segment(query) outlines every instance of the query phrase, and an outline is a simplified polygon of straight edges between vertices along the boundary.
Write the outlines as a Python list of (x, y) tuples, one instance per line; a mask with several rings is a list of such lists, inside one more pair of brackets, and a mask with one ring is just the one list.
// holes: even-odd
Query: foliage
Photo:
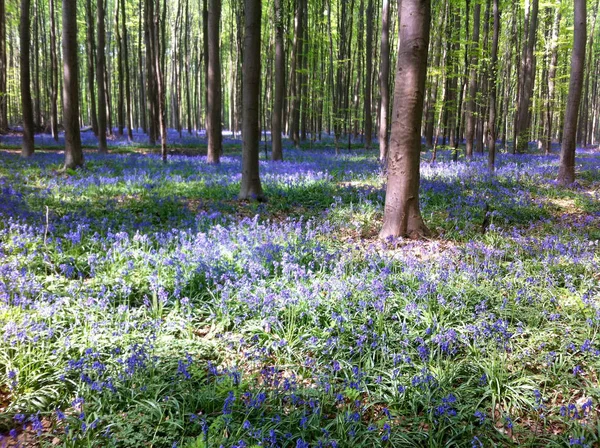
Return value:
[[(435, 164), (422, 164), (422, 209), (427, 222), (439, 234), (435, 242), (380, 242), (375, 237), (382, 218), (383, 188), (379, 165), (368, 154), (350, 153), (337, 157), (328, 149), (287, 151), (285, 163), (261, 162), (262, 181), (270, 201), (265, 204), (236, 204), (241, 160), (236, 156), (223, 157), (220, 167), (205, 165), (203, 157), (172, 156), (168, 165), (162, 165), (158, 156), (129, 153), (103, 157), (87, 153), (86, 169), (70, 173), (58, 172), (61, 156), (50, 151), (24, 161), (12, 152), (0, 152), (0, 432), (7, 437), (65, 446), (245, 447), (260, 446), (536, 446), (593, 445), (597, 443), (600, 306), (598, 228), (600, 223), (598, 153), (579, 152), (578, 167), (585, 171), (579, 190), (555, 189), (556, 156), (500, 156), (496, 177), (487, 177), (484, 160), (453, 163), (449, 152), (442, 152)], [(486, 203), (491, 209), (491, 224), (486, 234), (480, 232)]]

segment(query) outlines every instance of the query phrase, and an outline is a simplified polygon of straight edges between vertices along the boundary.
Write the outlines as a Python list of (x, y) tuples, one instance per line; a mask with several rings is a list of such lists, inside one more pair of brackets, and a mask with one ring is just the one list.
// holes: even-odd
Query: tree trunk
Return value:
[(383, 227), (380, 233), (380, 238), (401, 237), (419, 238), (428, 235), (429, 231), (421, 216), (419, 203), (421, 139), (420, 134), (422, 119), (427, 63), (430, 23), (430, 0), (402, 0), (401, 5), (399, 31), (399, 49), (394, 94), (394, 109), (388, 163), (388, 176)]
[(479, 48), (480, 15), (481, 11), (481, 4), (477, 2), (474, 6), (474, 28), (473, 33), (468, 90), (468, 98), (466, 108), (466, 115), (467, 119), (466, 126), (466, 159), (471, 160), (473, 156), (473, 149), (475, 133), (476, 115), (475, 117), (477, 86), (477, 68)]
[[(95, 55), (94, 20), (92, 9), (91, 0), (86, 0), (86, 19), (87, 25), (86, 29), (87, 75), (88, 88), (90, 96), (90, 110), (92, 130), (95, 135), (98, 135), (98, 123), (96, 105), (96, 98), (94, 86), (95, 71), (94, 66)], [(51, 33), (51, 43), (52, 66), (56, 65), (55, 44), (52, 42), (55, 38)], [(52, 96), (52, 107), (56, 106), (56, 94), (53, 89)], [(54, 26), (54, 20), (51, 19), (51, 30)], [(51, 6), (54, 0), (50, 0)], [(52, 89), (56, 88), (53, 83)], [(50, 121), (54, 123), (54, 118)], [(54, 138), (58, 139), (58, 135)]]
[(283, 102), (285, 91), (285, 66), (284, 43), (283, 15), (282, 0), (275, 0), (274, 4), (275, 8), (275, 72), (274, 101), (271, 130), (272, 138), (272, 161), (279, 161), (283, 160), (282, 147), (282, 129), (283, 107)]
[(21, 95), (23, 122), (23, 141), (21, 151), (21, 156), (26, 157), (32, 156), (34, 152), (34, 127), (33, 108), (31, 95), (30, 70), (30, 0), (21, 0), (21, 12), (19, 28), (20, 36), (20, 71)]
[(364, 121), (365, 143), (367, 149), (370, 149), (372, 144), (372, 103), (371, 80), (373, 62), (372, 61), (372, 51), (373, 47), (372, 43), (373, 37), (373, 0), (368, 0), (367, 4), (366, 19), (366, 74), (364, 82)]
[(96, 70), (98, 97), (98, 151), (104, 154), (108, 153), (106, 136), (107, 118), (106, 98), (105, 69), (106, 64), (105, 57), (105, 15), (104, 0), (97, 0), (97, 37)]
[(558, 62), (558, 43), (561, 14), (560, 7), (556, 8), (552, 34), (551, 48), (550, 50), (551, 54), (548, 71), (548, 89), (546, 103), (546, 135), (543, 144), (543, 148), (546, 155), (550, 154), (551, 150), (552, 137), (553, 127), (553, 109), (555, 85), (555, 81)]
[(207, 162), (212, 164), (216, 164), (220, 162), (220, 155), (222, 151), (221, 106), (222, 91), (221, 90), (221, 70), (219, 48), (219, 26), (221, 11), (221, 0), (209, 0), (208, 7), (208, 21), (207, 28), (208, 40), (208, 73), (207, 84), (208, 88), (207, 109), (207, 127), (208, 139)]
[(538, 8), (538, 0), (532, 0), (531, 9), (526, 38), (523, 50), (522, 64), (520, 74), (521, 86), (517, 112), (516, 152), (522, 153), (527, 150), (530, 138), (531, 114), (530, 110), (535, 78), (535, 56), (534, 52), (535, 48), (537, 32)]
[(117, 52), (117, 64), (118, 86), (117, 118), (118, 135), (123, 136), (125, 117), (124, 93), (125, 88), (124, 83), (124, 72), (123, 67), (125, 62), (123, 55), (123, 48), (121, 35), (119, 11), (120, 0), (118, 2), (115, 6), (115, 29)]
[(244, 200), (251, 199), (260, 201), (264, 199), (259, 174), (259, 144), (260, 140), (259, 119), (259, 99), (261, 75), (261, 20), (262, 4), (261, 0), (245, 0), (245, 29), (242, 78), (243, 86), (243, 121), (242, 130), (243, 144), (241, 189), (239, 199)]
[(190, 62), (190, 50), (189, 45), (190, 31), (191, 33), (190, 26), (189, 0), (185, 0), (185, 14), (186, 18), (185, 27), (185, 58), (186, 66), (185, 73), (186, 95), (186, 106), (187, 124), (188, 134), (191, 135), (192, 133), (192, 115), (191, 96), (189, 76)]
[(379, 138), (380, 153), (379, 157), (380, 163), (385, 163), (387, 159), (389, 145), (387, 127), (388, 129), (389, 90), (390, 54), (389, 32), (390, 10), (389, 0), (383, 0), (382, 11), (382, 22), (380, 71), (379, 76), (381, 98), (380, 111)]
[(154, 50), (154, 0), (145, 0), (144, 16), (145, 15), (144, 35), (146, 50), (146, 78), (147, 86), (146, 90), (147, 98), (148, 124), (148, 128), (149, 144), (154, 146), (159, 133), (158, 116), (158, 98), (156, 82), (156, 68)]
[[(160, 0), (158, 0), (154, 18), (153, 43), (153, 47), (156, 81), (156, 87), (158, 102), (158, 122), (161, 140), (161, 154), (163, 163), (167, 163), (167, 145), (166, 140), (167, 136), (165, 102), (165, 89), (163, 79), (163, 65), (161, 59), (161, 46)], [(163, 13), (166, 8), (166, 0), (163, 4)], [(165, 45), (164, 37), (162, 43), (162, 45)]]
[(576, 140), (578, 116), (583, 84), (585, 62), (586, 44), (586, 0), (574, 0), (575, 11), (574, 12), (574, 43), (571, 61), (569, 88), (563, 131), (562, 147), (561, 152), (559, 173), (557, 181), (560, 185), (565, 186), (573, 184), (575, 180), (575, 158)]
[(63, 122), (65, 130), (65, 168), (72, 169), (83, 165), (84, 159), (81, 144), (79, 121), (79, 97), (78, 64), (77, 23), (77, 0), (62, 0), (62, 22), (63, 26), (62, 35), (63, 63), (64, 74), (63, 89)]
[(303, 0), (296, 0), (296, 6), (294, 40), (292, 59), (292, 69), (290, 72), (290, 104), (291, 106), (289, 116), (290, 121), (289, 130), (290, 137), (294, 141), (294, 145), (298, 147), (300, 138), (299, 134), (300, 116), (301, 77), (299, 73), (302, 69), (302, 60), (304, 33), (303, 28), (304, 22), (303, 13), (304, 11)]
[(128, 140), (133, 141), (133, 136), (132, 132), (133, 124), (132, 125), (133, 118), (131, 94), (131, 87), (129, 65), (128, 42), (127, 26), (126, 19), (125, 0), (120, 0), (121, 5), (122, 43), (123, 62), (122, 67), (125, 79), (125, 95), (128, 135)]
[(139, 81), (139, 118), (138, 125), (141, 121), (141, 126), (145, 134), (148, 132), (148, 124), (146, 118), (146, 92), (143, 65), (142, 40), (142, 34), (146, 34), (142, 24), (143, 11), (142, 6), (142, 0), (139, 0), (139, 8), (138, 27), (139, 31), (138, 38), (138, 59)]
[(0, 134), (7, 132), (8, 128), (7, 103), (8, 105), (7, 96), (7, 72), (8, 68), (7, 65), (6, 42), (6, 23), (5, 0), (0, 0)]
[(498, 0), (493, 0), (493, 11), (494, 25), (492, 43), (491, 57), (489, 73), (490, 85), (489, 99), (488, 144), (488, 170), (493, 173), (495, 165), (495, 147), (497, 135), (496, 118), (496, 106), (497, 84), (498, 47), (500, 23), (500, 14), (498, 6)]
[(586, 48), (588, 52), (588, 63), (585, 72), (583, 94), (580, 110), (579, 124), (578, 137), (577, 141), (585, 148), (588, 144), (588, 135), (589, 123), (588, 114), (590, 110), (590, 98), (589, 91), (590, 77), (593, 59), (594, 38), (598, 11), (599, 1), (595, 2), (592, 12), (592, 26), (589, 35)]

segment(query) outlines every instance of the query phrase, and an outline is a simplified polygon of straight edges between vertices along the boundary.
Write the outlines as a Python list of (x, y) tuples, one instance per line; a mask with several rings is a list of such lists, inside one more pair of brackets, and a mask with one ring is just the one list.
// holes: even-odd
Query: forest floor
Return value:
[[(578, 151), (576, 187), (569, 189), (557, 188), (558, 155), (499, 155), (496, 176), (487, 175), (486, 160), (452, 162), (450, 153), (442, 151), (436, 164), (422, 163), (422, 214), (436, 237), (426, 241), (379, 241), (376, 235), (382, 224), (384, 178), (374, 152), (344, 150), (338, 157), (328, 145), (284, 152), (284, 163), (261, 161), (261, 176), (268, 203), (237, 202), (241, 168), (237, 141), (230, 140), (220, 166), (207, 165), (203, 156), (172, 155), (165, 166), (155, 154), (141, 154), (144, 143), (123, 147), (107, 157), (88, 152), (84, 170), (61, 172), (62, 155), (56, 150), (40, 151), (30, 160), (22, 160), (14, 150), (0, 150), (0, 435), (0, 446), (139, 447), (285, 447), (600, 446), (600, 151)], [(490, 227), (481, 232), (486, 203), (490, 211)], [(183, 153), (202, 151), (196, 142)]]

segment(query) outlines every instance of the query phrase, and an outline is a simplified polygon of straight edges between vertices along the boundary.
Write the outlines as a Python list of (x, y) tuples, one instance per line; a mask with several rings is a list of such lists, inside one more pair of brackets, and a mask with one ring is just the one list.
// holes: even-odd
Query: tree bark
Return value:
[(105, 51), (105, 13), (104, 0), (97, 0), (97, 40), (96, 63), (97, 92), (98, 96), (98, 151), (103, 154), (108, 153), (106, 135), (107, 119), (106, 96), (105, 71), (106, 66)]
[(383, 0), (382, 9), (382, 22), (380, 59), (380, 71), (379, 76), (381, 99), (380, 109), (379, 142), (380, 152), (379, 159), (381, 163), (386, 163), (389, 146), (387, 127), (388, 129), (389, 91), (390, 52), (389, 33), (390, 9), (389, 0)]
[(208, 88), (207, 109), (207, 127), (208, 139), (207, 162), (213, 164), (218, 164), (220, 161), (220, 155), (222, 151), (221, 104), (222, 93), (221, 90), (221, 69), (219, 49), (219, 27), (221, 12), (221, 0), (209, 0), (208, 7), (208, 22), (207, 26), (208, 42), (208, 73), (207, 84)]
[(34, 127), (33, 108), (31, 95), (30, 70), (30, 0), (21, 0), (21, 12), (19, 28), (20, 36), (20, 71), (21, 97), (23, 121), (23, 139), (21, 153), (21, 157), (29, 157), (33, 155), (34, 151)]
[(383, 227), (380, 233), (380, 238), (401, 237), (420, 238), (430, 233), (421, 216), (419, 202), (420, 174), (421, 129), (426, 75), (430, 24), (430, 0), (402, 0), (400, 8), (399, 47), (394, 94), (394, 107), (388, 164), (388, 181), (386, 195)]
[(243, 86), (243, 123), (242, 128), (243, 144), (241, 189), (239, 199), (244, 200), (251, 199), (260, 201), (264, 199), (259, 174), (259, 143), (260, 139), (259, 122), (259, 98), (261, 74), (261, 20), (262, 4), (261, 0), (245, 0), (245, 29), (242, 78)]
[(498, 4), (498, 0), (493, 0), (493, 11), (494, 25), (492, 43), (491, 57), (489, 73), (490, 85), (489, 99), (488, 144), (488, 170), (493, 173), (495, 166), (495, 146), (497, 137), (496, 116), (496, 106), (498, 62), (498, 47), (500, 24), (500, 14)]
[(575, 160), (576, 140), (578, 116), (583, 84), (585, 62), (586, 44), (586, 0), (574, 0), (574, 45), (571, 60), (571, 64), (568, 99), (565, 114), (559, 172), (557, 181), (560, 185), (565, 186), (573, 184), (575, 180)]
[(77, 23), (77, 0), (62, 0), (62, 21), (63, 25), (62, 36), (63, 62), (64, 77), (63, 86), (63, 112), (64, 116), (63, 120), (65, 131), (65, 168), (72, 169), (83, 165), (84, 159), (81, 144), (79, 121), (79, 93), (78, 68)]
[(283, 13), (282, 0), (275, 0), (274, 4), (275, 10), (275, 72), (274, 101), (271, 130), (272, 138), (272, 161), (279, 161), (283, 160), (282, 145), (282, 130), (283, 108), (283, 103), (285, 91), (285, 66), (284, 43)]

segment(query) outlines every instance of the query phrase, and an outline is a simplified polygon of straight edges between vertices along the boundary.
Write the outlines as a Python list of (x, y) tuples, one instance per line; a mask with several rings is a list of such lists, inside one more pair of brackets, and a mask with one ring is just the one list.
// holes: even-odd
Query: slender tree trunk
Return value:
[(142, 22), (143, 13), (142, 0), (139, 0), (139, 8), (138, 27), (139, 31), (138, 36), (138, 58), (139, 80), (139, 116), (144, 134), (148, 132), (148, 125), (146, 117), (146, 94), (144, 74), (144, 63), (142, 49), (142, 34), (146, 34), (144, 28)]
[(372, 68), (373, 64), (372, 59), (372, 52), (373, 46), (372, 42), (373, 38), (373, 0), (368, 0), (367, 4), (366, 19), (366, 74), (364, 82), (365, 89), (364, 92), (364, 120), (365, 142), (366, 148), (370, 150), (372, 143), (372, 101), (371, 80)]
[(302, 64), (303, 42), (304, 33), (303, 29), (304, 21), (303, 15), (304, 9), (303, 0), (296, 0), (296, 11), (295, 20), (294, 41), (292, 59), (292, 69), (290, 72), (290, 105), (291, 107), (289, 115), (290, 122), (289, 129), (290, 136), (293, 141), (295, 146), (298, 147), (300, 138), (299, 133), (300, 115), (301, 77), (298, 72), (302, 70)]
[(554, 22), (552, 30), (551, 53), (548, 72), (548, 88), (546, 104), (546, 136), (543, 144), (543, 148), (546, 155), (550, 154), (551, 149), (553, 126), (553, 112), (554, 100), (555, 82), (558, 60), (558, 42), (561, 17), (560, 7), (557, 7), (555, 13)]
[(277, 161), (283, 160), (282, 145), (282, 134), (283, 102), (285, 91), (285, 66), (284, 43), (283, 15), (282, 0), (275, 0), (274, 4), (275, 10), (275, 86), (274, 101), (271, 130), (272, 136), (272, 160)]
[(125, 101), (124, 71), (123, 67), (125, 62), (123, 55), (123, 47), (121, 35), (119, 11), (120, 0), (118, 2), (115, 6), (115, 31), (117, 51), (117, 63), (118, 85), (117, 117), (118, 136), (123, 136), (125, 117)]
[(33, 108), (31, 94), (30, 67), (30, 0), (21, 0), (21, 12), (19, 28), (20, 36), (20, 71), (21, 95), (23, 122), (23, 139), (21, 151), (21, 156), (26, 157), (32, 156), (34, 152), (34, 127)]
[(466, 108), (466, 115), (467, 119), (466, 126), (466, 159), (471, 160), (473, 156), (473, 149), (475, 133), (476, 118), (475, 113), (476, 105), (475, 101), (477, 92), (477, 68), (479, 48), (480, 15), (481, 11), (481, 3), (475, 3), (474, 8), (474, 26), (472, 44), (468, 90), (468, 98)]
[(531, 105), (534, 86), (535, 74), (535, 56), (534, 52), (535, 48), (537, 32), (538, 10), (538, 0), (532, 0), (531, 9), (527, 31), (527, 38), (524, 45), (521, 70), (520, 74), (522, 81), (522, 88), (520, 92), (520, 98), (518, 103), (517, 118), (516, 148), (517, 152), (522, 153), (526, 151), (530, 139), (531, 115)]
[(586, 0), (574, 0), (575, 9), (574, 14), (574, 43), (571, 61), (571, 65), (568, 97), (565, 115), (559, 173), (557, 181), (560, 185), (565, 186), (573, 184), (575, 180), (575, 156), (577, 127), (579, 107), (582, 93), (585, 62), (586, 46)]
[(131, 87), (129, 65), (128, 38), (126, 17), (125, 0), (120, 0), (121, 7), (122, 43), (123, 62), (122, 67), (124, 73), (125, 83), (125, 96), (127, 121), (128, 135), (128, 140), (133, 141), (132, 127), (133, 129), (133, 117), (131, 93)]
[(242, 78), (243, 86), (243, 124), (242, 128), (243, 144), (241, 189), (239, 197), (242, 200), (252, 199), (260, 201), (264, 199), (259, 173), (259, 144), (260, 140), (259, 121), (259, 101), (261, 74), (261, 22), (262, 4), (261, 0), (245, 0), (245, 29)]
[(0, 134), (7, 132), (8, 128), (7, 102), (7, 74), (8, 68), (7, 64), (6, 41), (6, 23), (5, 0), (0, 0)]
[(77, 0), (62, 0), (62, 22), (63, 26), (62, 33), (63, 65), (64, 70), (63, 93), (63, 110), (64, 116), (63, 120), (65, 131), (65, 168), (72, 169), (83, 165), (84, 159), (81, 144), (79, 121), (79, 98), (78, 65), (77, 24)]
[(380, 112), (379, 137), (379, 142), (380, 152), (379, 159), (381, 163), (386, 163), (389, 145), (388, 136), (388, 113), (390, 101), (389, 94), (390, 51), (389, 32), (390, 10), (389, 0), (382, 0), (382, 23), (380, 72), (379, 77), (381, 97)]
[[(96, 105), (96, 98), (94, 86), (95, 71), (94, 68), (95, 53), (94, 22), (94, 16), (92, 10), (91, 0), (86, 0), (86, 19), (87, 25), (86, 30), (87, 72), (87, 76), (88, 88), (90, 96), (90, 110), (92, 130), (95, 135), (98, 135), (98, 123)], [(55, 42), (55, 37), (51, 31), (51, 46), (52, 66), (56, 65)], [(56, 88), (53, 83), (52, 89), (53, 89), (51, 102), (53, 109), (56, 105)], [(51, 29), (54, 28), (54, 21), (51, 17)], [(54, 123), (55, 119), (53, 117), (50, 123)], [(50, 0), (51, 6), (54, 0)], [(58, 139), (58, 132), (55, 138)], [(54, 137), (54, 129), (52, 132)], [(54, 116), (54, 109), (52, 113)]]
[(493, 32), (491, 56), (489, 73), (490, 77), (489, 108), (489, 112), (488, 131), (489, 135), (488, 142), (488, 170), (493, 173), (495, 165), (495, 146), (497, 137), (496, 114), (496, 106), (498, 62), (498, 47), (500, 24), (500, 14), (498, 4), (498, 0), (493, 0), (493, 11), (494, 25)]
[(105, 72), (106, 63), (105, 58), (105, 13), (104, 0), (97, 0), (97, 43), (98, 43), (96, 55), (96, 69), (98, 100), (98, 148), (99, 152), (104, 154), (108, 153), (106, 136), (107, 118)]
[[(425, 126), (425, 142), (428, 147), (433, 147), (434, 143), (433, 139), (434, 135), (436, 108), (436, 104), (440, 80), (440, 76), (436, 74), (431, 75), (431, 86), (429, 92)], [(440, 15), (440, 19), (438, 23), (438, 29), (433, 47), (434, 52), (433, 65), (437, 71), (440, 66), (442, 54), (442, 38), (444, 26), (446, 19), (445, 14), (446, 8), (444, 5), (444, 12)]]
[(39, 0), (35, 0), (34, 7), (33, 29), (34, 27), (33, 53), (32, 57), (34, 66), (33, 68), (33, 72), (34, 102), (33, 100), (34, 108), (34, 129), (39, 129), (42, 127), (41, 118), (41, 99), (39, 75), (39, 14)]
[(146, 77), (147, 87), (146, 91), (147, 95), (148, 127), (149, 144), (154, 146), (159, 133), (158, 118), (158, 98), (156, 82), (156, 69), (154, 49), (154, 0), (145, 0), (145, 6), (144, 11), (145, 19), (144, 32), (146, 51)]
[(222, 151), (221, 106), (222, 91), (221, 90), (221, 72), (219, 48), (219, 26), (221, 11), (221, 0), (209, 0), (208, 11), (208, 22), (207, 26), (208, 40), (208, 73), (207, 84), (208, 88), (207, 109), (207, 122), (208, 142), (207, 163), (216, 164), (220, 162), (220, 155)]
[(589, 91), (590, 77), (593, 59), (594, 38), (598, 11), (599, 1), (595, 1), (592, 13), (592, 26), (588, 38), (587, 46), (588, 56), (588, 62), (585, 73), (582, 102), (580, 108), (579, 128), (577, 141), (585, 148), (588, 144), (588, 133), (589, 123), (588, 114), (590, 110), (590, 98)]
[(189, 0), (185, 0), (185, 13), (186, 17), (185, 34), (185, 57), (186, 69), (184, 70), (185, 74), (186, 92), (186, 106), (187, 124), (188, 134), (191, 135), (192, 133), (192, 115), (191, 96), (189, 76), (190, 66), (190, 53), (189, 40), (191, 31), (190, 26)]
[(393, 121), (390, 142), (390, 152), (388, 160), (388, 181), (386, 195), (383, 227), (379, 237), (386, 239), (392, 237), (407, 236), (413, 238), (419, 238), (430, 234), (421, 216), (419, 202), (420, 174), (421, 128), (427, 65), (430, 23), (430, 0), (402, 0), (400, 8), (399, 41), (400, 41), (395, 84)]
[[(156, 81), (156, 87), (158, 99), (158, 119), (161, 141), (161, 154), (163, 163), (167, 163), (167, 138), (165, 102), (165, 91), (163, 79), (163, 70), (161, 62), (161, 42), (160, 4), (160, 0), (158, 0), (154, 18), (153, 47)], [(166, 0), (163, 4), (163, 13), (166, 8)], [(162, 45), (165, 46), (164, 36), (164, 32), (163, 35)], [(164, 20), (164, 13), (163, 15), (163, 22)]]

